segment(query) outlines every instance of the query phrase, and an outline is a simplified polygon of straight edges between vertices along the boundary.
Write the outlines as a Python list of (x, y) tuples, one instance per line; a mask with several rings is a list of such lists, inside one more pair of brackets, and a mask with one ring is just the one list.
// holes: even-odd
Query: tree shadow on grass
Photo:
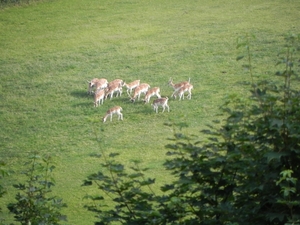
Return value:
[(144, 104), (146, 103), (143, 102), (134, 102), (136, 103), (132, 103), (130, 104), (134, 104), (135, 108), (136, 106), (135, 113), (139, 114), (148, 115), (153, 113), (154, 112), (152, 107), (151, 104), (151, 103)]
[(89, 107), (93, 107), (93, 101), (94, 103), (93, 95), (89, 95), (86, 91), (78, 90), (74, 90), (76, 91), (71, 92), (71, 95), (76, 98), (79, 99), (86, 99), (86, 101), (84, 102), (79, 103), (75, 104), (72, 105), (75, 107), (82, 107), (86, 108)]
[(93, 96), (94, 95), (90, 95), (85, 91), (80, 90), (76, 90), (72, 92), (71, 91), (71, 95), (78, 98), (92, 98)]
[(95, 107), (94, 106), (92, 101), (89, 102), (79, 103), (71, 105), (74, 107), (89, 108)]

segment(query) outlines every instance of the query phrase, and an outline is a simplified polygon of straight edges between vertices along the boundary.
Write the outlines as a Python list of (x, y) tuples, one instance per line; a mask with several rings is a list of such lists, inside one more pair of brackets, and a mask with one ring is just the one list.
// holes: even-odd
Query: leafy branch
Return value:
[(62, 221), (66, 221), (66, 216), (61, 214), (60, 212), (66, 205), (61, 199), (54, 196), (48, 196), (51, 192), (51, 187), (54, 186), (54, 180), (51, 174), (55, 167), (56, 166), (51, 165), (52, 161), (50, 156), (41, 157), (35, 153), (29, 157), (29, 161), (25, 163), (25, 166), (31, 166), (26, 170), (22, 173), (27, 177), (27, 179), (24, 184), (21, 183), (13, 185), (19, 191), (16, 197), (17, 203), (10, 203), (7, 208), (14, 214), (15, 220), (25, 225), (32, 224), (58, 224)]
[[(108, 157), (98, 141), (100, 151), (103, 161), (101, 164), (101, 170), (97, 173), (92, 174), (84, 181), (83, 186), (89, 186), (95, 183), (98, 187), (114, 204), (114, 210), (110, 209), (105, 210), (103, 206), (105, 205), (106, 201), (105, 197), (102, 195), (93, 196), (87, 195), (85, 198), (93, 200), (93, 205), (86, 205), (85, 207), (89, 210), (97, 213), (97, 216), (101, 221), (95, 224), (109, 224), (114, 221), (123, 223), (128, 220), (132, 224), (145, 224), (145, 219), (147, 214), (151, 213), (152, 209), (152, 202), (155, 198), (155, 193), (151, 187), (151, 185), (155, 183), (154, 179), (145, 178), (144, 172), (148, 169), (143, 169), (139, 167), (140, 161), (134, 161), (134, 166), (129, 168), (134, 172), (130, 173), (127, 173), (123, 164), (117, 162), (115, 158), (120, 154), (116, 153), (110, 153)], [(104, 170), (110, 175), (105, 175), (102, 171)], [(96, 205), (98, 201), (100, 205)], [(97, 140), (101, 140), (98, 137)]]

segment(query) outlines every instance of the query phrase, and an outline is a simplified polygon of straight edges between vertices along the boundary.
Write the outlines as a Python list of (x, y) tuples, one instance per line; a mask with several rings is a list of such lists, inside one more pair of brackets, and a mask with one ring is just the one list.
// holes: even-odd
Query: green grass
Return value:
[[(93, 224), (94, 216), (83, 208), (85, 202), (82, 198), (87, 193), (97, 193), (97, 188), (81, 187), (82, 182), (88, 175), (101, 169), (101, 159), (90, 158), (90, 154), (102, 152), (118, 152), (120, 161), (128, 166), (134, 159), (142, 161), (142, 166), (151, 168), (146, 175), (156, 179), (156, 190), (165, 182), (172, 179), (163, 168), (162, 164), (166, 158), (164, 146), (170, 142), (166, 139), (172, 137), (173, 131), (163, 123), (171, 121), (184, 121), (190, 126), (185, 132), (198, 135), (200, 130), (219, 116), (219, 108), (227, 94), (236, 93), (244, 96), (248, 91), (238, 83), (246, 80), (250, 81), (247, 71), (242, 70), (242, 63), (235, 60), (241, 50), (236, 49), (236, 38), (250, 32), (257, 37), (252, 43), (254, 73), (261, 78), (274, 78), (276, 55), (282, 46), (284, 34), (288, 32), (299, 33), (299, 19), (300, 3), (294, 1), (270, 0), (266, 1), (252, 0), (217, 1), (147, 0), (102, 1), (58, 0), (43, 2), (21, 7), (6, 8), (0, 12), (0, 74), (1, 78), (0, 89), (1, 106), (0, 111), (0, 150), (1, 158), (7, 161), (9, 169), (17, 171), (23, 168), (22, 163), (31, 151), (36, 150), (42, 154), (52, 154), (56, 162), (55, 178), (57, 182), (54, 193), (63, 198), (69, 207), (65, 210), (70, 224)], [(95, 77), (111, 80), (121, 78), (128, 82), (138, 79), (151, 85), (160, 87), (163, 96), (170, 96), (173, 90), (166, 84), (171, 76), (175, 82), (186, 80), (190, 77), (194, 87), (192, 99), (183, 101), (170, 100), (171, 113), (155, 114), (149, 103), (145, 105), (140, 102), (132, 104), (125, 92), (121, 98), (106, 101), (103, 106), (94, 109), (92, 97), (87, 95), (87, 81)], [(100, 120), (110, 106), (121, 105), (124, 110), (124, 121), (115, 121), (102, 124)], [(1, 201), (1, 205), (4, 209), (7, 203), (13, 201), (14, 193), (11, 184), (18, 180), (18, 174), (4, 180), (5, 186), (9, 188), (9, 192)], [(101, 141), (97, 143), (96, 133)]]

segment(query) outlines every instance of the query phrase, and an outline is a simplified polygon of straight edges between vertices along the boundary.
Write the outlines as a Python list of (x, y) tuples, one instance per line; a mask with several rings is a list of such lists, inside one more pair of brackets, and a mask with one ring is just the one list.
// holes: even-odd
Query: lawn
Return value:
[[(0, 149), (1, 159), (7, 162), (7, 168), (16, 172), (1, 181), (9, 192), (1, 199), (2, 215), (10, 222), (12, 217), (5, 208), (8, 202), (13, 201), (15, 193), (12, 184), (20, 181), (23, 177), (18, 174), (31, 151), (38, 151), (41, 155), (50, 154), (55, 160), (56, 170), (54, 171), (56, 182), (54, 193), (64, 199), (69, 206), (64, 212), (68, 217), (68, 224), (81, 225), (91, 225), (95, 220), (94, 215), (83, 208), (87, 200), (82, 199), (85, 195), (97, 192), (96, 187), (81, 187), (82, 182), (88, 175), (101, 169), (101, 159), (90, 157), (91, 154), (108, 154), (113, 152), (120, 153), (119, 160), (126, 166), (132, 165), (132, 160), (140, 160), (143, 167), (148, 167), (147, 177), (156, 178), (156, 192), (161, 185), (173, 179), (162, 166), (166, 158), (168, 140), (173, 134), (173, 129), (163, 123), (185, 122), (189, 126), (183, 131), (190, 135), (199, 135), (198, 140), (207, 140), (198, 133), (214, 120), (222, 118), (219, 109), (227, 95), (234, 94), (241, 96), (248, 94), (248, 88), (240, 83), (250, 80), (248, 72), (242, 69), (243, 62), (236, 62), (236, 58), (244, 49), (236, 49), (236, 39), (247, 34), (253, 34), (256, 38), (251, 41), (251, 51), (253, 55), (254, 74), (259, 78), (274, 79), (276, 56), (283, 46), (285, 33), (300, 33), (299, 20), (300, 2), (279, 0), (253, 1), (240, 0), (224, 1), (141, 0), (100, 1), (64, 0), (53, 0), (2, 9), (0, 13), (0, 74), (1, 78), (0, 89), (1, 106), (0, 111)], [(175, 83), (190, 79), (194, 87), (191, 100), (169, 100), (170, 112), (156, 114), (150, 105), (139, 101), (131, 103), (125, 89), (121, 97), (106, 101), (98, 108), (93, 107), (93, 97), (87, 94), (87, 81), (96, 77), (111, 80), (119, 78), (129, 82), (138, 79), (149, 84), (153, 87), (160, 87), (162, 96), (171, 96), (172, 88), (167, 84), (171, 76)], [(123, 109), (124, 120), (102, 123), (101, 119), (109, 108), (119, 104)]]

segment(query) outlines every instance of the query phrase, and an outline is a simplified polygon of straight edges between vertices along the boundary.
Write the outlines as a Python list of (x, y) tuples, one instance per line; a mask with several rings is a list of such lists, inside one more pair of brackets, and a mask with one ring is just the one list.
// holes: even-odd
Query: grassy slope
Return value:
[[(106, 152), (121, 152), (120, 160), (129, 166), (132, 159), (140, 159), (145, 167), (151, 168), (148, 175), (157, 179), (158, 186), (167, 179), (161, 165), (165, 158), (167, 138), (172, 136), (172, 130), (164, 126), (164, 122), (177, 120), (187, 122), (190, 126), (186, 133), (195, 134), (216, 117), (220, 104), (228, 93), (246, 93), (237, 82), (249, 77), (241, 69), (241, 63), (236, 63), (235, 58), (239, 53), (235, 48), (235, 39), (247, 32), (255, 34), (257, 38), (254, 42), (255, 70), (260, 76), (269, 77), (273, 74), (275, 58), (282, 35), (289, 31), (299, 33), (299, 14), (300, 4), (281, 0), (269, 1), (207, 1), (156, 0), (92, 1), (50, 1), (26, 7), (9, 8), (0, 13), (0, 72), (1, 76), (0, 91), (1, 97), (0, 120), (0, 154), (15, 171), (21, 169), (20, 164), (31, 150), (38, 150), (41, 154), (49, 153), (55, 157), (57, 169), (55, 173), (57, 185), (54, 193), (64, 198), (69, 207), (66, 211), (70, 224), (92, 224), (93, 215), (83, 209), (84, 202), (81, 197), (96, 190), (80, 187), (82, 181), (87, 175), (100, 169), (99, 160), (90, 158), (88, 154), (100, 152), (99, 146), (95, 141), (95, 132), (101, 139), (100, 147)], [(93, 108), (91, 96), (86, 96), (87, 80), (95, 77), (105, 77), (110, 80), (120, 77), (128, 82), (138, 78), (162, 89), (162, 95), (170, 95), (172, 92), (166, 81), (171, 77), (176, 81), (183, 81), (190, 77), (195, 87), (192, 100), (180, 102), (170, 100), (171, 113), (155, 114), (150, 106), (139, 103), (131, 104), (125, 94), (122, 98), (105, 102), (104, 106)], [(107, 109), (116, 104), (121, 105), (124, 110), (124, 121), (103, 124), (99, 121)], [(13, 198), (15, 194), (11, 191), (4, 199), (3, 206)], [(7, 182), (8, 187), (17, 178), (13, 175)]]

